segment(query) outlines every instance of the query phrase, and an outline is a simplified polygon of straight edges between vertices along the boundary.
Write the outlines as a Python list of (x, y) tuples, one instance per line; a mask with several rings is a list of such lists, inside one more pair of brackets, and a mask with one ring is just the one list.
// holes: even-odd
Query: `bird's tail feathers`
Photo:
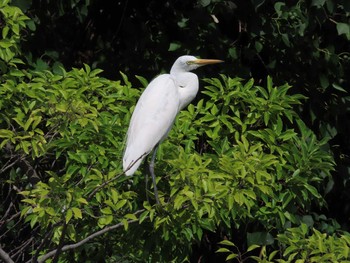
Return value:
[(124, 155), (123, 162), (123, 169), (126, 175), (129, 176), (133, 175), (139, 167), (141, 163), (145, 157), (148, 153), (147, 152), (142, 154), (134, 154), (136, 153), (131, 154), (126, 150)]

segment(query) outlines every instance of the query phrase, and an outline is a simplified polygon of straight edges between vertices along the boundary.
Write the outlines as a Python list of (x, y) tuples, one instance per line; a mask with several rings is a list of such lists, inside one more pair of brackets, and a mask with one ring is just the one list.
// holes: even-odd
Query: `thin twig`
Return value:
[(122, 172), (124, 173), (130, 170), (136, 163), (137, 162), (141, 159), (145, 157), (148, 153), (149, 152), (146, 152), (143, 154), (138, 158), (134, 161), (130, 163), (130, 164), (125, 171)]
[(328, 21), (329, 19), (332, 23), (337, 24), (338, 24), (338, 22), (331, 18), (328, 18)]
[(31, 238), (24, 242), (20, 247), (16, 248), (16, 254), (15, 252), (12, 256), (12, 258), (16, 258), (14, 257), (17, 256), (21, 254), (26, 248), (27, 246), (31, 244), (34, 239), (34, 237), (31, 237)]
[(117, 175), (109, 180), (103, 183), (94, 189), (88, 196), (87, 200), (89, 201), (96, 193), (97, 192), (102, 188), (104, 187), (113, 181), (117, 179), (124, 174), (124, 173), (124, 172)]
[(9, 214), (13, 205), (13, 202), (11, 202), (8, 207), (4, 215), (0, 220), (0, 227), (2, 226)]
[(12, 160), (16, 158), (15, 157), (11, 157), (1, 169), (0, 172), (0, 174), (4, 173), (4, 172), (13, 166), (24, 157), (20, 156), (19, 158), (18, 155), (16, 160), (15, 160), (11, 163)]
[(7, 228), (7, 231), (4, 231), (4, 233), (2, 233), (2, 236), (6, 236), (8, 232), (13, 231), (11, 230), (15, 229), (16, 226), (20, 223), (21, 223), (21, 220), (18, 220), (17, 222)]
[(19, 217), (21, 213), (21, 211), (18, 211), (18, 212), (14, 214), (8, 219), (6, 219), (5, 223), (9, 223), (10, 222), (17, 217)]
[(126, 14), (126, 10), (128, 5), (129, 0), (127, 0), (125, 3), (122, 11), (122, 15), (119, 17), (121, 17), (117, 28), (116, 33), (115, 33), (113, 38), (112, 39), (112, 43), (114, 42), (119, 33), (124, 20)]
[(125, 174), (125, 172), (126, 172), (132, 168), (136, 163), (137, 162), (149, 153), (145, 153), (142, 155), (128, 166), (126, 170), (107, 181), (103, 183), (99, 186), (94, 189), (88, 196), (87, 199), (90, 200), (96, 193), (97, 192), (102, 188), (109, 184), (113, 181), (117, 179), (121, 176)]
[[(30, 163), (27, 159), (24, 159), (22, 160), (24, 164), (25, 164), (29, 171), (30, 171), (34, 174), (30, 175), (30, 177), (37, 177), (37, 178), (39, 177), (38, 174), (35, 169)], [(27, 173), (28, 175), (28, 170)]]

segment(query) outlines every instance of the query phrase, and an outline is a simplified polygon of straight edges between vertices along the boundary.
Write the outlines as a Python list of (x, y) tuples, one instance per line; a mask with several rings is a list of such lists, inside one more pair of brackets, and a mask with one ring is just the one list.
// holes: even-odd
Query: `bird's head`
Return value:
[(199, 59), (193, 56), (187, 55), (178, 58), (173, 65), (171, 71), (171, 73), (182, 72), (186, 72), (194, 70), (201, 66), (212, 64), (220, 63), (224, 62), (222, 60), (212, 59)]

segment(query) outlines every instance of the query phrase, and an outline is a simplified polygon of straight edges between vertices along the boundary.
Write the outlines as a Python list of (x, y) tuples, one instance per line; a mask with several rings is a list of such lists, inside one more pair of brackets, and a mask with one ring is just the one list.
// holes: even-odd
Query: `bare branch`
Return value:
[[(10, 232), (13, 228), (14, 230), (16, 226), (21, 223), (21, 220), (18, 220), (18, 221), (14, 223), (14, 224), (7, 228), (7, 231), (4, 231), (0, 237), (6, 236), (8, 232)], [(16, 218), (17, 217), (17, 213), (16, 213), (13, 218)], [(11, 221), (6, 221), (6, 223), (9, 222)]]
[(11, 209), (13, 205), (13, 202), (11, 202), (8, 207), (4, 215), (0, 220), (0, 227), (4, 224), (6, 219), (9, 215)]
[(96, 193), (97, 192), (104, 187), (113, 181), (117, 179), (125, 173), (121, 173), (119, 174), (107, 181), (103, 183), (97, 187), (89, 194), (87, 199), (90, 200)]
[[(76, 243), (68, 245), (63, 246), (61, 249), (62, 252), (74, 249), (79, 247), (90, 241), (90, 240), (106, 233), (113, 230), (118, 228), (123, 227), (124, 223), (119, 223), (105, 228), (94, 233), (90, 235), (84, 239)], [(49, 258), (55, 255), (57, 251), (57, 249), (55, 249), (42, 256), (38, 261), (38, 263), (42, 263)], [(134, 223), (140, 221), (137, 219), (133, 220), (126, 221), (128, 222), (128, 224)], [(143, 209), (133, 213), (136, 214), (140, 213), (144, 211), (144, 209)]]
[(17, 248), (16, 249), (16, 253), (12, 254), (12, 258), (15, 258), (16, 256), (20, 256), (23, 251), (33, 242), (34, 238), (35, 237), (32, 237), (26, 241), (20, 246)]
[(10, 218), (5, 221), (5, 223), (11, 222), (11, 221), (20, 216), (21, 212), (21, 211), (16, 212), (18, 213), (13, 214)]
[(143, 154), (138, 158), (134, 161), (130, 163), (130, 164), (124, 172), (124, 173), (131, 169), (136, 163), (137, 162), (148, 154), (148, 152), (146, 152)]
[(1, 244), (0, 246), (0, 258), (6, 263), (14, 263), (14, 262), (8, 254), (2, 249)]
[[(3, 166), (0, 171), (0, 174), (4, 173), (4, 172), (12, 167), (20, 161), (21, 161), (22, 157), (19, 157), (18, 155), (14, 157), (11, 157)], [(16, 158), (17, 159), (12, 162), (10, 162), (14, 159)]]

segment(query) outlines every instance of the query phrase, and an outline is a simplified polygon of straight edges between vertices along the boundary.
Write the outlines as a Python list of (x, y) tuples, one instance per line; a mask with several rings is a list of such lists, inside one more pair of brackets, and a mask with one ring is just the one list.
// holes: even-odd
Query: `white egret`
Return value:
[(154, 172), (154, 163), (158, 146), (166, 137), (171, 128), (178, 113), (194, 99), (198, 91), (198, 78), (196, 74), (189, 72), (203, 65), (219, 63), (224, 61), (213, 59), (197, 59), (196, 57), (186, 55), (178, 58), (173, 65), (169, 74), (164, 74), (160, 75), (151, 81), (139, 99), (133, 112), (127, 134), (126, 148), (124, 153), (123, 162), (123, 168), (126, 175), (129, 176), (133, 175), (140, 165), (143, 159), (153, 150), (153, 153), (149, 167), (152, 178), (156, 202), (159, 203)]

